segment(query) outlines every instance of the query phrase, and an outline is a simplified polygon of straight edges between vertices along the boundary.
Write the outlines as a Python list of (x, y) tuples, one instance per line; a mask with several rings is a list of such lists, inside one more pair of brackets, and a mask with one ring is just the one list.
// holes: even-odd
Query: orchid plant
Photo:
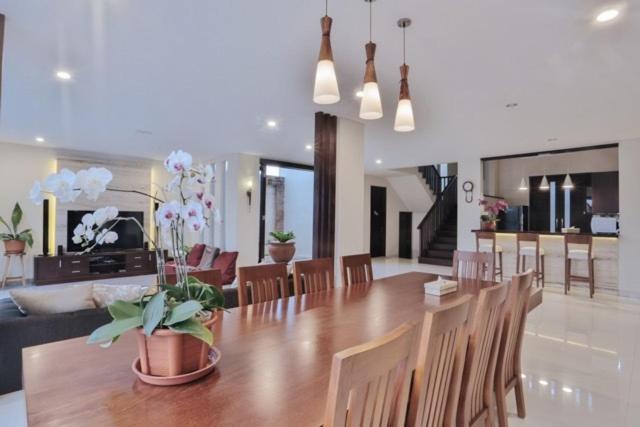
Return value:
[(484, 222), (494, 222), (498, 221), (498, 215), (509, 207), (508, 203), (504, 200), (500, 199), (492, 203), (485, 199), (479, 199), (479, 205), (482, 206), (484, 212), (481, 216), (481, 220)]
[[(143, 297), (139, 302), (134, 304), (117, 300), (109, 309), (114, 321), (97, 329), (88, 341), (111, 344), (122, 332), (141, 326), (147, 335), (151, 335), (156, 328), (166, 327), (180, 333), (188, 333), (210, 344), (213, 339), (210, 331), (194, 320), (208, 316), (210, 312), (223, 306), (223, 294), (214, 286), (207, 285), (188, 275), (185, 250), (185, 231), (199, 232), (208, 225), (214, 214), (215, 205), (213, 196), (206, 191), (214, 178), (213, 168), (209, 165), (195, 165), (189, 153), (179, 150), (171, 153), (164, 162), (165, 168), (174, 178), (162, 189), (163, 198), (135, 190), (127, 190), (110, 187), (113, 176), (109, 169), (93, 167), (76, 173), (66, 169), (50, 175), (42, 182), (35, 182), (30, 192), (30, 199), (39, 206), (46, 197), (54, 197), (61, 203), (73, 202), (83, 193), (88, 200), (97, 200), (100, 194), (106, 191), (135, 193), (149, 198), (160, 204), (155, 216), (158, 232), (154, 240), (135, 218), (118, 216), (118, 209), (114, 207), (104, 207), (84, 216), (73, 232), (73, 242), (82, 246), (85, 253), (91, 251), (97, 246), (117, 242), (118, 236), (113, 229), (120, 221), (134, 221), (155, 248), (158, 274), (158, 291), (155, 295)], [(175, 261), (177, 286), (166, 286), (163, 242), (168, 245)]]

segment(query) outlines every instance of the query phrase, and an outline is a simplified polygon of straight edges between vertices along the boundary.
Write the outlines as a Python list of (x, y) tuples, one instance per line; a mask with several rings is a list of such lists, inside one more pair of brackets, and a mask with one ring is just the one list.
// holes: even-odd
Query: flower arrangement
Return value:
[(492, 203), (485, 199), (481, 198), (479, 201), (479, 205), (483, 208), (483, 214), (481, 215), (482, 227), (483, 229), (487, 229), (495, 230), (496, 224), (498, 220), (499, 222), (498, 216), (500, 213), (505, 211), (509, 206), (507, 202), (503, 199), (499, 199)]
[[(65, 169), (50, 175), (42, 182), (35, 182), (30, 192), (30, 198), (37, 204), (41, 204), (45, 197), (54, 196), (60, 203), (71, 202), (83, 194), (90, 200), (96, 200), (102, 192), (109, 191), (135, 193), (152, 199), (160, 204), (156, 214), (156, 224), (160, 231), (154, 239), (149, 236), (142, 225), (135, 218), (119, 217), (117, 207), (104, 207), (84, 216), (74, 229), (73, 242), (82, 246), (85, 253), (93, 250), (96, 246), (116, 242), (119, 236), (112, 229), (121, 221), (134, 221), (155, 248), (158, 273), (158, 284), (155, 294), (145, 296), (135, 303), (116, 301), (107, 308), (114, 321), (95, 330), (89, 338), (88, 343), (100, 343), (107, 347), (126, 331), (141, 327), (148, 338), (158, 329), (168, 329), (179, 334), (188, 334), (210, 345), (214, 342), (212, 334), (203, 324), (214, 311), (223, 307), (224, 299), (220, 290), (189, 276), (185, 256), (185, 231), (199, 231), (206, 227), (214, 211), (214, 199), (207, 191), (207, 187), (214, 179), (211, 165), (194, 165), (191, 154), (179, 150), (171, 153), (164, 162), (166, 168), (174, 177), (163, 190), (163, 198), (134, 190), (127, 190), (108, 187), (114, 176), (106, 168), (91, 168), (75, 172)], [(175, 260), (177, 277), (177, 285), (168, 287), (164, 274), (165, 268), (163, 242), (167, 243)]]

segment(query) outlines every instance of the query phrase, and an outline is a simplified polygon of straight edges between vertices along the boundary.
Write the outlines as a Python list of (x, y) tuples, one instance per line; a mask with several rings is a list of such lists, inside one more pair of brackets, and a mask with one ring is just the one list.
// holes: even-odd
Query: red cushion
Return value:
[(201, 244), (195, 244), (187, 256), (186, 261), (187, 265), (194, 267), (196, 267), (199, 265), (205, 249), (207, 245)]
[(213, 268), (221, 270), (222, 278), (222, 284), (225, 285), (230, 284), (235, 280), (236, 274), (236, 262), (239, 252), (221, 252), (215, 259), (213, 264)]

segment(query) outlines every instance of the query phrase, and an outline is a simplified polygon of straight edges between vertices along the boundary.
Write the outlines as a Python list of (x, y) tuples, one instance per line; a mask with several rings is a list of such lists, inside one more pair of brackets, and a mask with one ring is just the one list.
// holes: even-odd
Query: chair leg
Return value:
[(568, 274), (567, 289), (569, 293), (571, 289), (572, 265), (572, 261), (570, 258), (568, 261)]
[(22, 273), (21, 276), (22, 282), (22, 286), (25, 287), (26, 285), (26, 281), (25, 279), (26, 275), (25, 271), (26, 271), (24, 259), (24, 255), (20, 255), (20, 261)]
[(500, 279), (501, 283), (504, 279), (503, 278), (503, 253), (501, 252), (499, 252), (499, 256), (500, 270)]
[(568, 259), (565, 259), (565, 272), (564, 291), (565, 296), (568, 292), (569, 272), (569, 263)]
[(541, 255), (541, 265), (542, 283), (542, 288), (544, 288), (545, 284), (545, 270), (544, 255)]
[(7, 278), (10, 266), (10, 257), (7, 255), (5, 255), (5, 259), (3, 275), (2, 280), (2, 288), (4, 288), (6, 283), (6, 278)]
[(520, 259), (521, 257), (519, 253), (516, 256), (516, 262), (517, 260), (516, 269), (516, 274), (519, 274), (520, 272)]
[(499, 427), (507, 427), (508, 425), (507, 407), (506, 398), (506, 391), (504, 386), (497, 385), (495, 395), (496, 400), (497, 412), (498, 423)]
[(595, 287), (594, 266), (594, 261), (592, 258), (589, 262), (589, 282), (590, 298), (593, 298), (595, 291)]
[(536, 283), (536, 287), (540, 288), (540, 274), (539, 257), (537, 253), (536, 256), (536, 267), (535, 271)]
[(520, 376), (518, 376), (514, 388), (516, 400), (517, 409), (517, 413), (518, 417), (524, 419), (526, 416), (524, 393), (523, 387), (522, 380)]
[(526, 257), (524, 254), (522, 257), (522, 272), (526, 271)]

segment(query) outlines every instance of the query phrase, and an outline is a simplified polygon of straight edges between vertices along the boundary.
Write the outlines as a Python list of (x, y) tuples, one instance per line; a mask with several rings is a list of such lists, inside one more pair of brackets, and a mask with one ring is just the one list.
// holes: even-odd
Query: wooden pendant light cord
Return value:
[(370, 40), (368, 41), (372, 42), (372, 4), (373, 2), (371, 1), (369, 2), (370, 6)]

